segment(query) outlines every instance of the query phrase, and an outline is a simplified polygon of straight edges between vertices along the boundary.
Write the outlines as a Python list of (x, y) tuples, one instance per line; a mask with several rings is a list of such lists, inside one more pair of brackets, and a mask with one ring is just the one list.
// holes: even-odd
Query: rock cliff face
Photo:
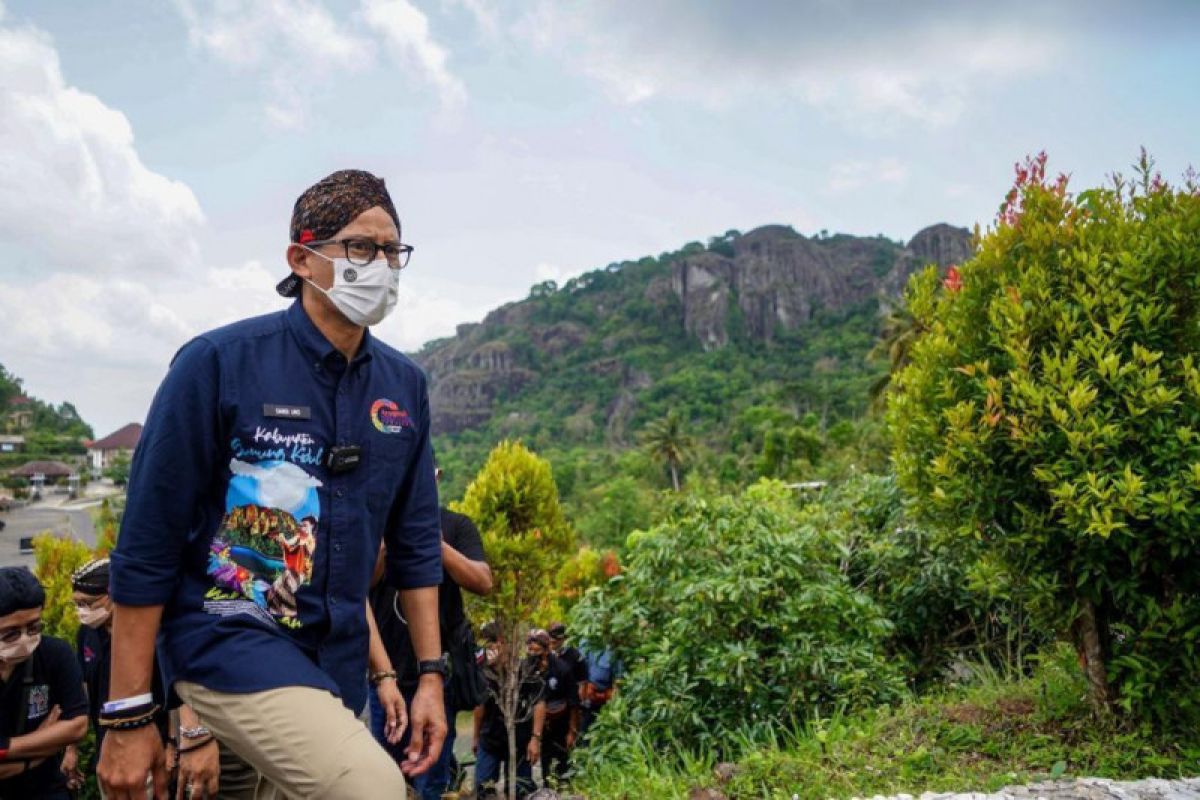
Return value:
[[(633, 296), (605, 296), (593, 306), (600, 319), (613, 303), (628, 302), (634, 297), (660, 309), (663, 329), (692, 337), (708, 350), (725, 347), (735, 335), (766, 344), (780, 333), (808, 325), (819, 310), (850, 310), (876, 300), (883, 306), (900, 293), (910, 274), (930, 262), (943, 268), (970, 258), (973, 248), (968, 230), (940, 224), (922, 230), (905, 246), (886, 239), (845, 236), (807, 238), (784, 226), (766, 226), (730, 240), (719, 250), (712, 248), (675, 257), (668, 273), (647, 281)], [(455, 336), (428, 345), (416, 358), (428, 373), (435, 434), (479, 426), (490, 418), (497, 399), (513, 395), (537, 376), (536, 363), (551, 364), (567, 356), (597, 332), (576, 321), (536, 322), (535, 305), (544, 299), (533, 298), (494, 309), (481, 323), (460, 325)], [(608, 438), (620, 441), (637, 392), (649, 385), (647, 376), (631, 373), (620, 362), (620, 336), (609, 336), (603, 340), (612, 357), (587, 368), (613, 370), (613, 382), (621, 388), (613, 408), (608, 409)], [(509, 344), (515, 337), (523, 343), (519, 349)]]
[(682, 258), (673, 265), (672, 288), (683, 302), (685, 330), (709, 350), (727, 345), (731, 337), (730, 323), (741, 317), (746, 335), (754, 341), (770, 341), (779, 330), (793, 330), (810, 322), (818, 309), (837, 311), (860, 305), (868, 300), (898, 295), (912, 272), (929, 262), (944, 267), (970, 258), (971, 240), (967, 230), (942, 224), (921, 230), (905, 248), (885, 239), (838, 236), (822, 239), (807, 239), (788, 228), (772, 226), (757, 229), (733, 241), (732, 257), (710, 251)]

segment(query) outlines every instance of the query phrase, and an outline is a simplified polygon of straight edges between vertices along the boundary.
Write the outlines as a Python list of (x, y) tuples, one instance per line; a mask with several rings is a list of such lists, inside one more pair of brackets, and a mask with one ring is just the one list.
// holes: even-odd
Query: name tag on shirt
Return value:
[(311, 418), (311, 408), (308, 406), (300, 406), (271, 403), (265, 403), (263, 407), (263, 413), (265, 417), (302, 420), (307, 420)]

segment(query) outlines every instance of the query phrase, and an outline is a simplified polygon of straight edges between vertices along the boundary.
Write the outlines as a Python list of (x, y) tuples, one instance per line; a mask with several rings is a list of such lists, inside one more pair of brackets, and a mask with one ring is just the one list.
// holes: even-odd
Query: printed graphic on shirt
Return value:
[(317, 490), (322, 484), (298, 465), (281, 460), (267, 460), (251, 463), (235, 458), (230, 461), (231, 478), (226, 495), (226, 514), (212, 541), (207, 572), (219, 591), (210, 593), (205, 609), (216, 614), (248, 613), (298, 628), (296, 592), (311, 580), (320, 506)]
[(28, 710), (27, 719), (34, 719), (45, 716), (49, 713), (49, 686), (44, 684), (31, 686), (29, 691)]
[(394, 401), (387, 399), (378, 399), (373, 404), (370, 411), (371, 421), (377, 430), (384, 433), (400, 433), (404, 429), (413, 427), (412, 421), (406, 410), (400, 408)]

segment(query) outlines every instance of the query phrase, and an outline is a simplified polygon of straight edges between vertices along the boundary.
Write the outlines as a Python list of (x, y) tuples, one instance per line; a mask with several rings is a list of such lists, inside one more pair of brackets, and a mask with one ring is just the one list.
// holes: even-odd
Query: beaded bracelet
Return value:
[(155, 723), (155, 718), (159, 710), (159, 706), (155, 705), (148, 713), (138, 717), (112, 719), (102, 716), (99, 721), (100, 726), (109, 730), (123, 731), (136, 729), (150, 725)]
[(371, 674), (370, 679), (370, 683), (373, 685), (377, 685), (383, 681), (388, 679), (397, 680), (397, 673), (394, 671), (382, 671)]
[(118, 711), (100, 711), (100, 719), (113, 721), (124, 720), (131, 720), (145, 716), (147, 714), (155, 714), (159, 707), (153, 703), (144, 703), (139, 705), (132, 705)]

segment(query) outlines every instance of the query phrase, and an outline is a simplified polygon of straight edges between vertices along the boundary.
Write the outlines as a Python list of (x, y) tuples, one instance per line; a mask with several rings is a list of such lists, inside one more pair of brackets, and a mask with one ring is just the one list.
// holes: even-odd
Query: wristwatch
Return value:
[(441, 675), (443, 678), (447, 676), (449, 672), (447, 656), (444, 654), (437, 659), (429, 660), (422, 660), (418, 662), (418, 675), (422, 675), (434, 673)]

